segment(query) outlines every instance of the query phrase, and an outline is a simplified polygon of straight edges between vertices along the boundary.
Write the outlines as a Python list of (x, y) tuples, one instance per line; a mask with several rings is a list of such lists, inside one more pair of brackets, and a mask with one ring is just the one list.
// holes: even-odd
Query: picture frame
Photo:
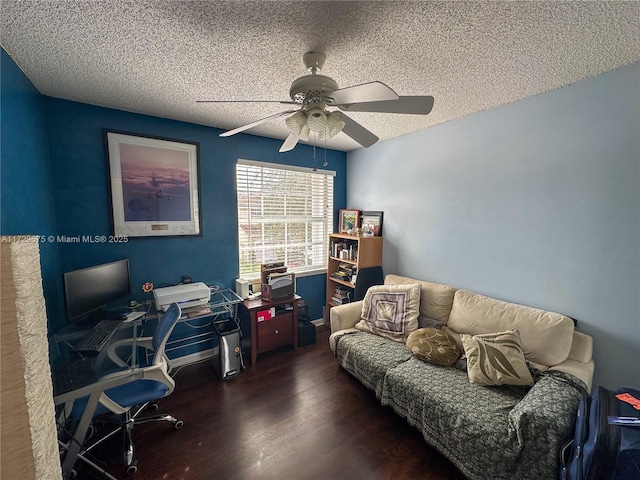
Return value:
[(363, 231), (367, 230), (370, 231), (373, 236), (382, 236), (383, 218), (383, 211), (363, 211), (361, 214), (362, 223), (361, 224)]
[(118, 237), (137, 238), (191, 236), (202, 236), (200, 203), (199, 143), (111, 130), (104, 130), (109, 169), (109, 186), (111, 201), (111, 222), (113, 235)]
[(339, 214), (339, 220), (338, 229), (339, 233), (347, 233), (351, 229), (357, 229), (360, 223), (360, 211), (353, 209), (340, 209)]

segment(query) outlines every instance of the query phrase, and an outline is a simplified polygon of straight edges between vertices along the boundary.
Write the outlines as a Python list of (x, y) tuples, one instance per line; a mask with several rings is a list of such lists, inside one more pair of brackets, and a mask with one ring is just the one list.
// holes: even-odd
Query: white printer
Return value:
[(156, 310), (166, 311), (172, 303), (178, 303), (182, 309), (208, 304), (210, 297), (210, 288), (202, 282), (193, 282), (195, 283), (183, 284), (167, 287), (158, 288), (153, 290)]

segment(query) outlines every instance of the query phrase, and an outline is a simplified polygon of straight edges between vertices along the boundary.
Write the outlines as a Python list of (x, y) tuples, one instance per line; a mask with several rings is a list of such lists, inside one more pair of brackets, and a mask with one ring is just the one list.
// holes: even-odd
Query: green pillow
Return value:
[(469, 379), (472, 383), (483, 385), (533, 385), (534, 381), (529, 371), (524, 355), (518, 330), (512, 330), (504, 332), (474, 335), (465, 334), (461, 335), (467, 360), (467, 367)]
[(454, 365), (460, 356), (461, 352), (453, 337), (443, 330), (432, 327), (421, 328), (412, 332), (409, 336), (406, 343), (407, 348), (413, 355), (422, 360), (442, 366), (450, 366)]

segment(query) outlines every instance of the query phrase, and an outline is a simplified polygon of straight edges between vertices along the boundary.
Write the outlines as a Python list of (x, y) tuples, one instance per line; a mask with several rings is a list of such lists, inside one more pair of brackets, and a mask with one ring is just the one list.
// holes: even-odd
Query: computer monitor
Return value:
[(64, 290), (67, 321), (72, 322), (81, 321), (87, 318), (92, 312), (97, 312), (118, 301), (127, 300), (131, 292), (129, 272), (129, 261), (125, 259), (117, 261), (68, 272), (64, 274)]

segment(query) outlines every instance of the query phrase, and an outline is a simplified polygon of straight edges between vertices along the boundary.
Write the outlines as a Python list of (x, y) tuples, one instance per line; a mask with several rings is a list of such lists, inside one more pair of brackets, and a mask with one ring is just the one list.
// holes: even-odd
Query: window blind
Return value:
[(237, 160), (237, 177), (239, 260), (240, 277), (249, 279), (259, 276), (261, 263), (284, 261), (289, 270), (297, 274), (326, 269), (328, 246), (328, 236), (333, 226), (333, 183), (335, 172), (244, 160)]

